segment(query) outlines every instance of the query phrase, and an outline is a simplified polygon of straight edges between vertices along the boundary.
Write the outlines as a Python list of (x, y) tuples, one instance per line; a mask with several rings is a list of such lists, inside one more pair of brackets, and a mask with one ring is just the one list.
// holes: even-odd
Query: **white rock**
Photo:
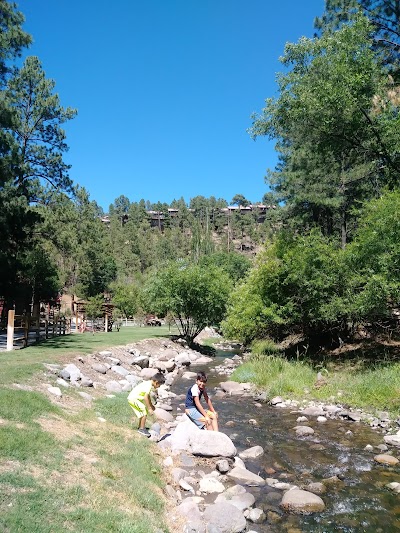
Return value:
[(62, 393), (59, 387), (55, 387), (51, 386), (49, 388), (48, 386), (48, 391), (52, 394), (60, 398), (62, 397)]
[(239, 457), (242, 459), (254, 459), (263, 455), (264, 451), (262, 447), (260, 446), (256, 446), (243, 450), (245, 451), (239, 453)]
[(215, 493), (220, 493), (224, 492), (225, 488), (223, 484), (219, 481), (216, 479), (212, 477), (205, 477), (200, 480), (199, 486), (200, 490), (200, 491), (208, 494)]
[(246, 469), (244, 469), (239, 467), (235, 467), (226, 475), (230, 478), (239, 483), (249, 486), (265, 486), (265, 480), (259, 476)]
[(388, 435), (384, 436), (384, 440), (387, 444), (399, 447), (400, 445), (400, 435), (398, 434), (394, 435)]
[(252, 521), (251, 522), (259, 524), (265, 521), (266, 517), (266, 516), (262, 509), (254, 508), (255, 509), (250, 509), (248, 516), (248, 520)]

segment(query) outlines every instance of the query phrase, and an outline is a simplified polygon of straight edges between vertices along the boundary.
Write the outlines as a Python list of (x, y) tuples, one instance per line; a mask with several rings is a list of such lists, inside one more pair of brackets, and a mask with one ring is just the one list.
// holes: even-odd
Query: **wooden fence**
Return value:
[(10, 310), (8, 313), (7, 336), (7, 351), (11, 351), (19, 344), (25, 347), (31, 342), (37, 342), (43, 339), (47, 339), (59, 335), (64, 335), (70, 332), (71, 328), (71, 320), (53, 312), (51, 312), (43, 316), (36, 317), (27, 315), (15, 315), (15, 310)]

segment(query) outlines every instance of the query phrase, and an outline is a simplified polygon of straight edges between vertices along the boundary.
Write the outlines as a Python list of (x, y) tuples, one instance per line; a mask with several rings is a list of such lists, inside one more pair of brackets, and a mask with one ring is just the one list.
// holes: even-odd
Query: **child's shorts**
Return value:
[(147, 409), (144, 403), (139, 400), (132, 400), (128, 402), (137, 417), (140, 418), (147, 415)]
[[(186, 410), (186, 413), (190, 420), (196, 424), (200, 429), (204, 429), (205, 427), (205, 419), (201, 412), (199, 411), (194, 407), (193, 407)], [(214, 418), (214, 414), (210, 411), (206, 411), (209, 418)]]

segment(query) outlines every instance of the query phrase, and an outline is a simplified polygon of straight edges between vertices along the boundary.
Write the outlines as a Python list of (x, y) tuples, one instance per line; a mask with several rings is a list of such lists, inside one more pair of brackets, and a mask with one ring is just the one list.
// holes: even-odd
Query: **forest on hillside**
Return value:
[[(14, 3), (0, 0), (0, 296), (5, 310), (17, 304), (28, 312), (39, 301), (54, 302), (60, 293), (72, 293), (96, 305), (110, 297), (121, 316), (131, 316), (140, 313), (158, 313), (178, 321), (189, 339), (204, 325), (221, 325), (224, 335), (247, 343), (264, 338), (281, 339), (293, 333), (337, 341), (363, 328), (374, 332), (397, 333), (400, 313), (400, 68), (400, 0), (326, 0), (324, 13), (315, 19), (316, 37), (287, 44), (281, 58), (282, 72), (277, 76), (278, 96), (267, 98), (263, 110), (253, 118), (248, 133), (255, 139), (265, 137), (275, 140), (280, 162), (266, 175), (266, 196), (251, 201), (238, 194), (232, 199), (196, 196), (187, 203), (183, 198), (167, 203), (120, 197), (112, 201), (106, 215), (86, 190), (70, 180), (68, 167), (63, 158), (68, 147), (62, 125), (75, 117), (76, 110), (62, 106), (53, 81), (47, 78), (39, 58), (30, 56), (18, 68), (15, 61), (32, 40), (22, 27), (24, 18)], [(223, 211), (229, 203), (240, 207), (268, 205), (261, 220), (258, 209)], [(156, 225), (148, 211), (159, 213)]]

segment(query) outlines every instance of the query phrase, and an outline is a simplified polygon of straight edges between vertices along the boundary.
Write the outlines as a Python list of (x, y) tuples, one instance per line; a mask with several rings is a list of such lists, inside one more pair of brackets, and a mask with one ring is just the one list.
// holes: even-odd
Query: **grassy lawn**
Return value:
[[(170, 334), (167, 326), (159, 327), (122, 327), (119, 332), (115, 331), (108, 333), (101, 332), (93, 334), (89, 332), (72, 334), (53, 338), (20, 350), (9, 352), (0, 352), (0, 385), (28, 379), (33, 374), (40, 370), (43, 362), (57, 362), (62, 356), (92, 353), (113, 346), (130, 344), (146, 338), (159, 337), (166, 337)], [(174, 329), (170, 333), (177, 333)]]
[(168, 530), (165, 517), (165, 498), (162, 491), (164, 484), (156, 449), (152, 443), (135, 432), (131, 425), (132, 413), (124, 394), (93, 401), (91, 408), (69, 411), (63, 409), (40, 392), (15, 388), (12, 383), (25, 384), (42, 366), (43, 361), (56, 362), (67, 354), (83, 354), (116, 345), (124, 345), (141, 339), (158, 336), (167, 336), (169, 328), (127, 328), (115, 333), (79, 334), (54, 339), (22, 350), (0, 354), (0, 480), (0, 531), (15, 532), (61, 533), (65, 531), (88, 532), (149, 533)]

